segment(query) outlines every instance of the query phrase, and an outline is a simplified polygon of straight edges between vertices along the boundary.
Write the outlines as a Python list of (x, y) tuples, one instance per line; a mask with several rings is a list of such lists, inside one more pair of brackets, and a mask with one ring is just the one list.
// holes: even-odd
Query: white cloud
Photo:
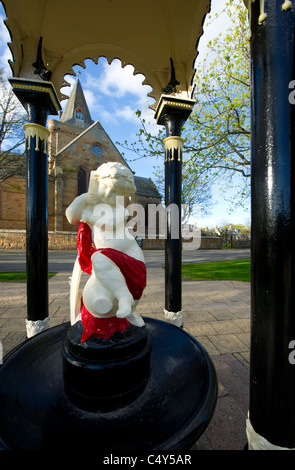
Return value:
[(118, 108), (117, 114), (116, 112), (117, 117), (121, 117), (129, 121), (133, 120), (134, 119), (137, 123), (137, 120), (135, 112), (130, 106), (126, 105), (119, 109)]
[(113, 125), (117, 125), (118, 123), (118, 121), (114, 113), (105, 108), (105, 107), (102, 106), (97, 108), (98, 120), (102, 123), (112, 123)]
[(95, 94), (92, 90), (88, 89), (85, 89), (84, 92), (85, 98), (88, 105), (89, 109), (95, 108), (97, 101), (97, 99)]
[[(147, 94), (150, 90), (150, 86), (143, 86), (142, 82), (144, 79), (143, 75), (133, 75), (133, 67), (128, 65), (122, 69), (120, 60), (114, 60), (110, 66), (106, 61), (101, 60), (99, 65), (89, 64), (85, 71), (79, 69), (83, 91), (93, 119), (118, 125), (123, 121), (131, 123), (138, 124), (138, 119), (136, 115), (136, 111), (148, 106), (148, 99)], [(69, 97), (77, 77), (67, 75), (65, 80), (70, 83), (70, 87), (64, 87), (61, 91)], [(67, 100), (62, 101), (63, 109), (68, 101)]]
[(103, 70), (100, 82), (100, 89), (107, 95), (114, 95), (119, 98), (120, 98), (129, 93), (133, 94), (141, 100), (141, 99), (147, 95), (146, 89), (150, 87), (141, 85), (144, 80), (144, 76), (141, 74), (133, 75), (134, 68), (130, 65), (126, 65), (123, 69), (119, 60), (114, 60), (111, 65), (104, 63)]
[[(95, 113), (98, 117), (98, 120), (104, 123), (111, 123), (114, 125), (118, 126), (126, 122), (131, 123), (138, 124), (138, 118), (136, 117), (135, 110), (128, 105), (117, 107), (114, 109), (110, 109), (107, 105), (97, 104), (95, 107)], [(91, 113), (91, 108), (90, 111)]]
[(143, 85), (144, 77), (142, 74), (133, 75), (134, 67), (130, 65), (127, 65), (123, 68), (120, 61), (116, 58), (110, 65), (106, 60), (100, 59), (99, 66), (99, 70), (100, 72), (99, 77), (92, 73), (86, 73), (86, 87), (96, 91), (97, 92), (102, 95), (110, 97), (114, 99), (120, 99), (126, 97), (128, 94), (133, 96), (133, 100), (135, 100), (137, 107), (142, 106), (148, 101), (148, 94), (152, 89), (147, 85)]
[(12, 60), (12, 55), (7, 43), (11, 41), (10, 35), (8, 30), (5, 24), (4, 23), (5, 16), (4, 14), (0, 14), (0, 67), (4, 69), (4, 74), (8, 76), (11, 76), (11, 70), (9, 65), (8, 60)]

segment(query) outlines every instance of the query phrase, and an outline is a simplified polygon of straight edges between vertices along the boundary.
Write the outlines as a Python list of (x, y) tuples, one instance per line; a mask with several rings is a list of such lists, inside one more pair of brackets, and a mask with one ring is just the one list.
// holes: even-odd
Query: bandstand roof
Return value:
[[(202, 32), (203, 21), (210, 8), (210, 0), (135, 0), (1, 0), (7, 16), (5, 23), (11, 35), (10, 49), (12, 53), (11, 68), (14, 77), (43, 80), (36, 71), (36, 63), (40, 62), (40, 56), (46, 69), (45, 78), (53, 83), (60, 101), (66, 98), (60, 91), (67, 84), (65, 76), (74, 73), (72, 67), (77, 64), (85, 67), (84, 60), (91, 59), (95, 62), (102, 56), (107, 58), (110, 63), (116, 58), (120, 59), (123, 66), (130, 64), (134, 66), (134, 73), (142, 73), (145, 77), (144, 83), (153, 87), (149, 95), (155, 99), (155, 108), (162, 94), (171, 94), (171, 89), (162, 90), (170, 83), (172, 69), (178, 83), (176, 90), (177, 96), (190, 99), (192, 95), (192, 81), (194, 74), (194, 62), (197, 55), (197, 45)], [(41, 52), (37, 58), (38, 45)]]

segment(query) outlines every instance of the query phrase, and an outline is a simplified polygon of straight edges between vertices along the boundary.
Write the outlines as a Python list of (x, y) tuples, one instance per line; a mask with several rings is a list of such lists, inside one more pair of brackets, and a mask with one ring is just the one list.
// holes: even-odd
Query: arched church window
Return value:
[(83, 168), (79, 168), (78, 173), (78, 196), (82, 194), (87, 192), (87, 177), (86, 172)]
[(76, 119), (83, 120), (84, 120), (84, 116), (83, 112), (79, 111), (76, 111)]

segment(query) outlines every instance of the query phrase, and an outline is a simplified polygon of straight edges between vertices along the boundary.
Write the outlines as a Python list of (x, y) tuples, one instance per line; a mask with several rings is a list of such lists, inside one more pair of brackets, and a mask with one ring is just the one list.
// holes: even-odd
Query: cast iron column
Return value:
[(165, 201), (167, 220), (167, 230), (165, 248), (165, 318), (178, 326), (182, 326), (182, 276), (181, 272), (182, 254), (181, 219), (182, 175), (182, 148), (183, 140), (181, 136), (182, 127), (191, 113), (194, 104), (194, 100), (186, 100), (167, 95), (162, 95), (156, 114), (157, 123), (165, 126), (167, 136), (164, 140), (165, 148)]
[(48, 115), (57, 115), (60, 107), (53, 85), (49, 82), (12, 78), (10, 82), (16, 95), (26, 110), (28, 115), (29, 123), (24, 125), (26, 141), (26, 259), (27, 281), (27, 336), (30, 337), (46, 328), (49, 322), (48, 311), (48, 236), (47, 193), (48, 139), (49, 131), (45, 128)]
[(294, 280), (291, 275), (294, 270), (294, 213), (295, 206), (294, 202), (295, 123), (290, 84), (295, 78), (294, 69), (294, 4), (280, 0), (267, 0), (264, 6), (264, 11), (260, 10), (260, 1), (252, 3), (251, 16), (252, 131), (252, 280), (251, 284), (252, 312), (250, 382), (250, 405), (247, 429), (249, 449), (295, 448), (295, 366), (289, 359), (290, 343), (295, 337)]

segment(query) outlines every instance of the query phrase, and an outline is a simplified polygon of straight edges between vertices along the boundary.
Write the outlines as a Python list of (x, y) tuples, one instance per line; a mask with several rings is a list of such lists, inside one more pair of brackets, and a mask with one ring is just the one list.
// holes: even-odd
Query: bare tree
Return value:
[(25, 166), (24, 147), (25, 140), (23, 126), (27, 119), (25, 111), (15, 96), (9, 84), (5, 80), (3, 76), (3, 70), (0, 68), (0, 183), (14, 175), (22, 173)]

